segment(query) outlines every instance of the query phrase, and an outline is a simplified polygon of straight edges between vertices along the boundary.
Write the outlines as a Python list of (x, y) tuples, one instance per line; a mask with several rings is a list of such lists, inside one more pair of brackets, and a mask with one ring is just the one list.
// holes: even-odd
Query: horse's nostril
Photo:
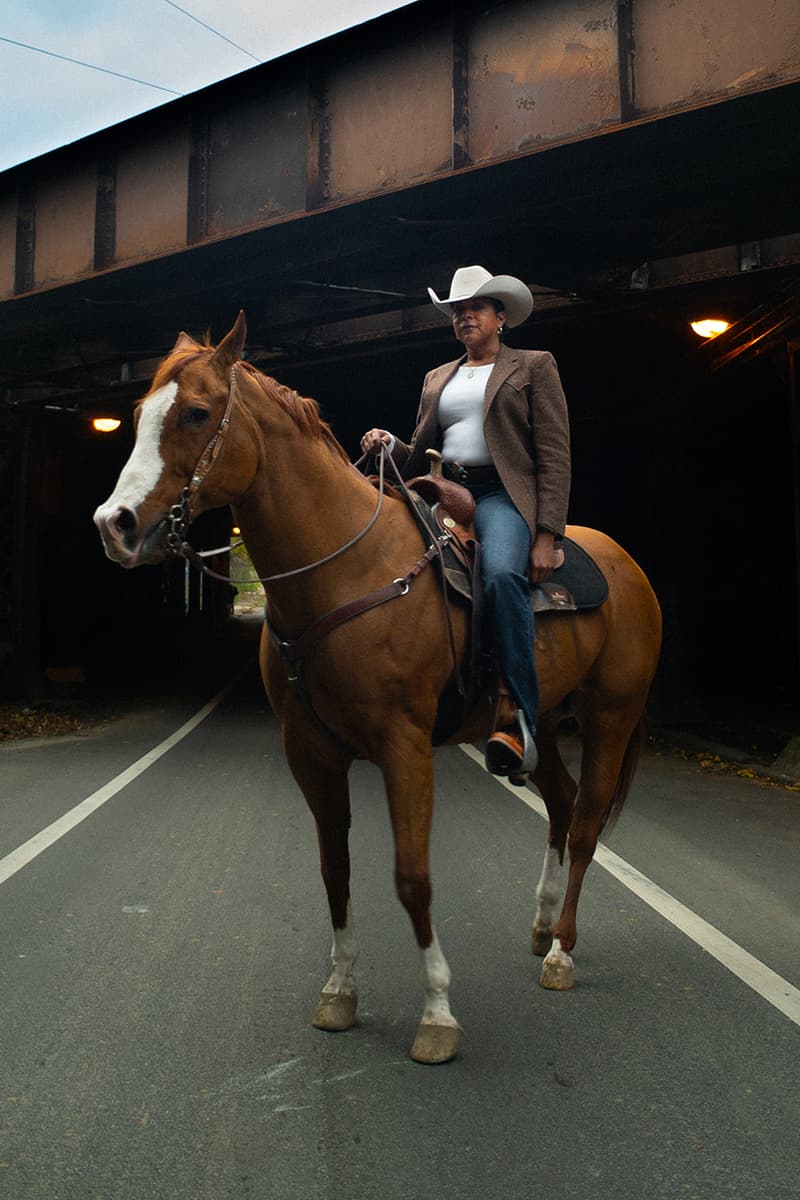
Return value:
[(134, 531), (136, 527), (136, 519), (133, 512), (125, 508), (120, 508), (115, 515), (112, 523), (115, 530), (121, 536)]

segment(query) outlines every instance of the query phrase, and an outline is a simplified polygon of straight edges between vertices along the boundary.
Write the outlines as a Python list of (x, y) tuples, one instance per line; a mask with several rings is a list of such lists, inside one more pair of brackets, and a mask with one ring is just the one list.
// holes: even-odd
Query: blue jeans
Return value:
[(525, 714), (531, 733), (535, 735), (539, 702), (539, 694), (535, 663), (535, 627), (527, 570), (531, 546), (530, 530), (505, 490), (494, 485), (472, 485), (469, 489), (476, 500), (475, 527), (481, 546), (481, 573), (495, 652), (499, 668), (518, 704)]

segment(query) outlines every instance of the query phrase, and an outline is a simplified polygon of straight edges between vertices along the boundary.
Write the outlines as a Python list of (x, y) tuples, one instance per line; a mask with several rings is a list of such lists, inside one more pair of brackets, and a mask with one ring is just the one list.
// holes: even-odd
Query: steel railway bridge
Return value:
[[(451, 335), (426, 300), (426, 285), (445, 288), (455, 267), (472, 261), (522, 276), (537, 294), (536, 318), (516, 333), (516, 344), (551, 348), (558, 359), (570, 401), (576, 457), (572, 520), (604, 528), (630, 548), (651, 573), (665, 608), (668, 637), (660, 688), (667, 702), (720, 689), (792, 689), (798, 681), (798, 404), (795, 365), (800, 335), (800, 222), (796, 202), (800, 162), (800, 27), (795, 0), (540, 0), (421, 1), (0, 174), (0, 480), (0, 660), (6, 691), (34, 695), (92, 676), (106, 657), (140, 654), (128, 617), (153, 630), (201, 615), (211, 624), (226, 610), (228, 596), (155, 569), (127, 576), (103, 561), (89, 520), (130, 447), (129, 409), (180, 329), (221, 336), (244, 307), (250, 328), (249, 357), (263, 369), (318, 400), (343, 443), (353, 451), (359, 430), (376, 421), (408, 432), (423, 371), (452, 353)], [(732, 323), (727, 333), (705, 345), (689, 330), (689, 318), (720, 314)], [(90, 432), (89, 418), (102, 412), (123, 417), (121, 432), (103, 439)], [(198, 538), (226, 535), (227, 513), (206, 519)], [(744, 602), (770, 612), (743, 638)]]

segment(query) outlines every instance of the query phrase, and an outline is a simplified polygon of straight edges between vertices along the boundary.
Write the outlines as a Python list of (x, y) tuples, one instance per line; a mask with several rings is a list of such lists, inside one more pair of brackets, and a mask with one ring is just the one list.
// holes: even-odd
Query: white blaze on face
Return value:
[(96, 516), (102, 517), (114, 513), (120, 508), (125, 508), (135, 513), (138, 507), (156, 487), (161, 476), (164, 464), (160, 449), (161, 436), (165, 419), (176, 398), (178, 390), (178, 383), (172, 380), (143, 401), (140, 411), (135, 447), (120, 475), (112, 495), (97, 511)]

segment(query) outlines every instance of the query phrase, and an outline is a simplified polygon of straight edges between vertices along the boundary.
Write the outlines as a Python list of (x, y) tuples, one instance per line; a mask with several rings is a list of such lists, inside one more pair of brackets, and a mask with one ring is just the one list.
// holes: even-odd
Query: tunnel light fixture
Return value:
[(722, 318), (704, 318), (689, 322), (692, 329), (699, 337), (706, 339), (713, 338), (727, 331), (732, 326), (730, 322)]
[(114, 432), (119, 429), (122, 423), (120, 419), (109, 417), (96, 417), (91, 420), (91, 427), (94, 432), (106, 434)]

